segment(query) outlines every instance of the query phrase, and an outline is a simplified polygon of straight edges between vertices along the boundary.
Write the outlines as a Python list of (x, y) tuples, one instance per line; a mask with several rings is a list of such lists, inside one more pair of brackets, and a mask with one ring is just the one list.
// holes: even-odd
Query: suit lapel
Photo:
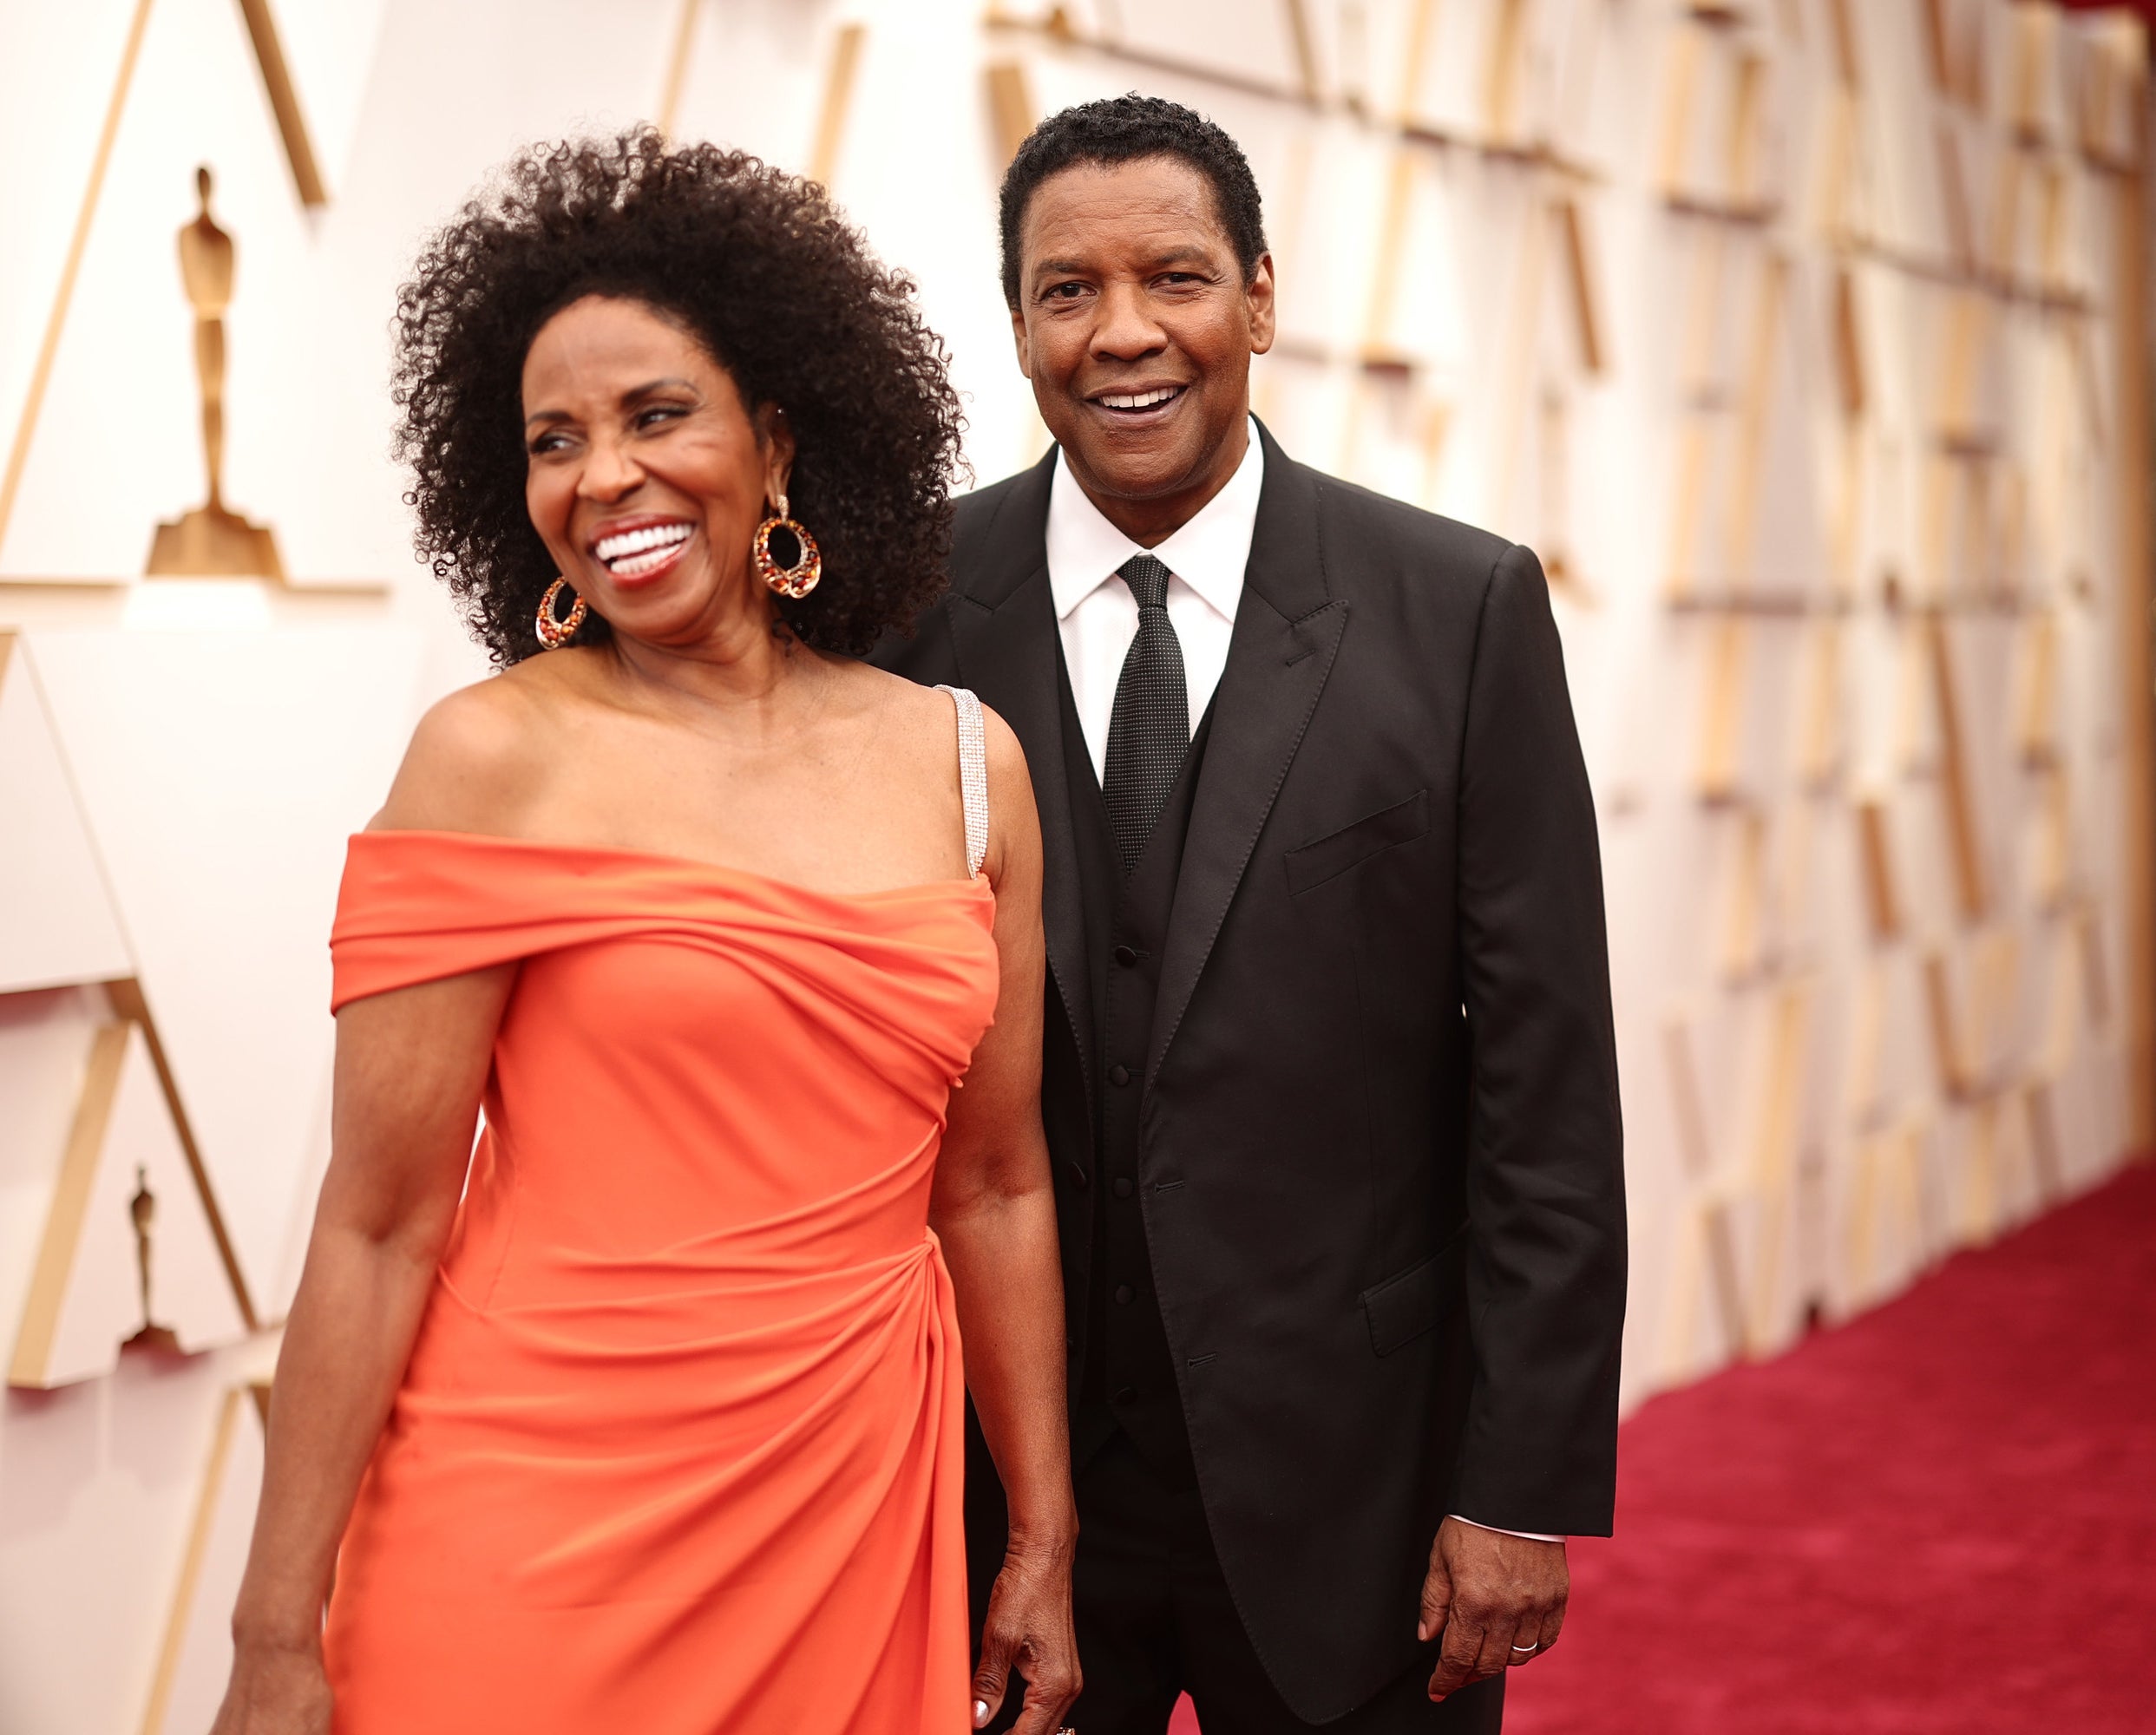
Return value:
[(1329, 595), (1319, 532), (1319, 496), (1314, 474), (1288, 460), (1261, 426), (1266, 468), (1250, 556), (1224, 671), (1213, 703), (1213, 723), (1192, 809), (1164, 956), (1145, 1075), (1149, 1088), (1183, 1018), (1259, 835), (1295, 756), (1334, 659), (1346, 625), (1347, 604)]
[(1058, 630), (1047, 571), (1045, 534), (1053, 451), (1012, 487), (974, 547), (954, 552), (957, 583), (947, 603), (960, 681), (1004, 718), (1019, 738), (1032, 773), (1044, 848), (1042, 916), (1050, 969), (1076, 1038), (1091, 1097), (1094, 1038), (1078, 864), (1063, 741)]

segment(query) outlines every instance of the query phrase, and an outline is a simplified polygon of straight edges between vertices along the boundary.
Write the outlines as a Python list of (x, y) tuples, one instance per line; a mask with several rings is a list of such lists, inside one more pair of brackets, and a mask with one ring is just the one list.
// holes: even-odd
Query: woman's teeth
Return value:
[(1164, 388), (1138, 394), (1104, 395), (1098, 401), (1105, 407), (1119, 409), (1139, 409), (1150, 408), (1166, 402), (1178, 395), (1182, 388)]
[(618, 577), (634, 577), (655, 570), (671, 560), (673, 551), (692, 534), (692, 526), (678, 523), (652, 527), (603, 538), (594, 545), (593, 554)]

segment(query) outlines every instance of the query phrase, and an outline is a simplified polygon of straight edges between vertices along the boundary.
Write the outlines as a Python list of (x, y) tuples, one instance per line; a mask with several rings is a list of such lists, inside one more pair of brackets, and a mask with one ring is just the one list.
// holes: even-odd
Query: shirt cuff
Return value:
[(1504, 1528), (1483, 1524), (1458, 1514), (1452, 1514), (1452, 1516), (1460, 1522), (1478, 1529), (1530, 1540), (1549, 1542), (1562, 1542), (1567, 1540), (1565, 1536), (1507, 1529)]

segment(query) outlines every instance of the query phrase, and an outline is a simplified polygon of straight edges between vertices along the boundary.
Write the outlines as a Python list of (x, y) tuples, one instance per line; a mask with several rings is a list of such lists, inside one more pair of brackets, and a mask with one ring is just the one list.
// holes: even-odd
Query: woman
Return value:
[[(1037, 1098), (1043, 969), (1039, 844), (1020, 750), (969, 697), (914, 687), (854, 660), (939, 586), (960, 414), (906, 279), (879, 268), (815, 187), (712, 147), (669, 149), (650, 133), (529, 153), (434, 241), (399, 301), (401, 448), (414, 467), (420, 540), (503, 672), (440, 704), (422, 723), (382, 814), (352, 844), (332, 943), (338, 1021), (334, 1150), (272, 1402), (269, 1458), (218, 1735), (541, 1732), (945, 1732), (986, 1723), (1013, 1662), (1029, 1680), (1022, 1730), (1051, 1731), (1078, 1687), (1068, 1606), (1072, 1537), (1056, 1229)], [(1012, 1535), (971, 1684), (960, 1514), (962, 1326), (977, 1413), (1012, 1500)]]

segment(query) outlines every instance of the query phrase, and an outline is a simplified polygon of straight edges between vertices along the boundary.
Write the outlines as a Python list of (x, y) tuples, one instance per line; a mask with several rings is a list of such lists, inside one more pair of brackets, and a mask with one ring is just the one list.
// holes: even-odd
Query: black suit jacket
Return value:
[[(1513, 1530), (1606, 1535), (1610, 1524), (1625, 1247), (1621, 1136), (1596, 829), (1543, 577), (1531, 551), (1296, 465), (1263, 430), (1265, 475), (1252, 552), (1189, 825), (1142, 1082), (1140, 1178), (1148, 1250), (1217, 1555), (1253, 1641), (1282, 1698), (1309, 1721), (1337, 1717), (1418, 1660), (1413, 1623), (1433, 1531), (1448, 1510)], [(1058, 638), (1045, 557), (1052, 458), (957, 503), (951, 591), (881, 662), (919, 680), (969, 685), (1016, 730), (1033, 772), (1045, 851), (1043, 913), (1052, 976), (1043, 1106), (1055, 1166), (1072, 1340), (1086, 1319), (1087, 1173), (1099, 1067), (1064, 756)]]

